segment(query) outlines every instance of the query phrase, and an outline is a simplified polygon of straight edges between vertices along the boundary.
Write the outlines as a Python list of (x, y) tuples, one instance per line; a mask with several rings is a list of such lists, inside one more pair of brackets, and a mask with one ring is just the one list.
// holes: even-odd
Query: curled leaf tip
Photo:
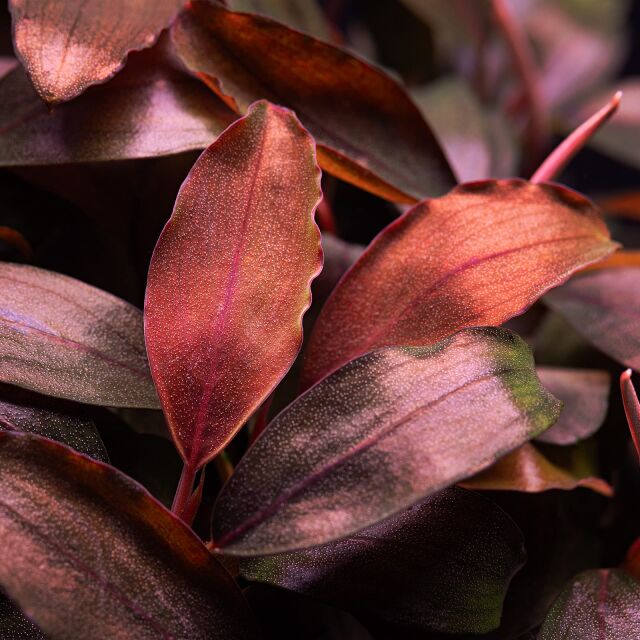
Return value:
[(628, 369), (621, 374), (620, 380), (622, 397), (624, 408), (633, 442), (640, 459), (640, 404), (633, 384), (631, 380), (632, 370)]
[(532, 183), (539, 183), (553, 180), (558, 176), (568, 163), (586, 144), (595, 134), (611, 117), (617, 111), (622, 98), (623, 92), (619, 90), (613, 96), (610, 101), (575, 129), (544, 161), (530, 179)]

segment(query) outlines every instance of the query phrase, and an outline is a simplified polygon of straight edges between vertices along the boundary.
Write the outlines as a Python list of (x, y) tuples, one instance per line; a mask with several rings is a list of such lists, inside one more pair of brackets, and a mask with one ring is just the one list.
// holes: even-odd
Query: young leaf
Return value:
[(569, 445), (588, 438), (596, 432), (604, 421), (608, 408), (610, 384), (610, 376), (606, 371), (549, 367), (537, 367), (537, 374), (544, 387), (563, 402), (563, 409), (557, 422), (537, 438), (538, 441), (556, 445)]
[(0, 384), (0, 430), (19, 431), (34, 433), (63, 443), (81, 453), (103, 462), (109, 462), (107, 452), (94, 422), (83, 414), (80, 407), (72, 403), (40, 395), (9, 385)]
[(142, 314), (138, 309), (108, 293), (66, 276), (30, 266), (0, 262), (0, 297), (2, 301), (0, 312), (0, 380), (44, 394), (91, 404), (145, 408), (157, 408), (158, 401), (150, 374), (144, 346)]
[(383, 72), (349, 53), (261, 16), (231, 12), (216, 4), (194, 0), (172, 26), (172, 36), (178, 53), (187, 65), (235, 110), (243, 113), (255, 99), (265, 98), (293, 109), (317, 141), (319, 162), (326, 171), (385, 198), (409, 203), (424, 197), (442, 194), (455, 184), (451, 170), (432, 132), (403, 88)]
[(573, 279), (560, 288), (546, 295), (545, 302), (555, 311), (559, 313), (580, 333), (603, 352), (627, 366), (640, 370), (640, 278), (640, 268), (629, 267), (590, 272)]
[(240, 564), (241, 575), (250, 580), (269, 583), (323, 600), (364, 617), (388, 622), (406, 628), (456, 633), (485, 633), (498, 627), (505, 595), (512, 576), (525, 562), (524, 540), (518, 527), (501, 509), (481, 495), (454, 487), (437, 494), (395, 516), (340, 541), (303, 551), (260, 558), (243, 559)]
[(613, 569), (590, 570), (578, 575), (562, 592), (551, 609), (538, 636), (538, 640), (594, 640), (632, 638), (640, 637), (640, 583), (623, 571)]
[(23, 69), (17, 68), (0, 80), (0, 165), (36, 165), (87, 162), (161, 156), (193, 149), (204, 149), (236, 118), (235, 114), (195, 79), (189, 76), (171, 56), (164, 41), (149, 50), (132, 54), (123, 72), (106, 84), (93, 87), (75, 101), (60, 105), (50, 112), (34, 91)]
[(40, 97), (49, 104), (71, 100), (91, 85), (104, 82), (120, 69), (129, 51), (150, 47), (183, 5), (184, 0), (138, 0), (131, 2), (119, 0), (9, 0), (9, 8), (12, 14), (15, 49)]
[(308, 386), (353, 358), (381, 346), (430, 344), (465, 327), (483, 325), (497, 325), (522, 312), (548, 289), (559, 284), (577, 269), (610, 253), (615, 247), (597, 209), (585, 198), (559, 186), (535, 185), (519, 180), (500, 180), (463, 185), (444, 197), (419, 204), (383, 231), (344, 277), (323, 309), (314, 328), (305, 358), (303, 385)]
[(248, 115), (231, 126), (199, 158), (180, 190), (172, 216), (159, 239), (150, 265), (145, 306), (145, 330), (151, 368), (164, 411), (177, 447), (187, 466), (195, 469), (210, 460), (230, 439), (279, 382), (296, 357), (302, 339), (301, 318), (310, 303), (310, 283), (322, 267), (320, 235), (313, 216), (320, 197), (320, 172), (316, 164), (313, 140), (290, 111), (261, 101), (251, 108)]
[(0, 560), (0, 583), (14, 602), (50, 637), (86, 639), (104, 638), (185, 639), (208, 637), (242, 639), (254, 638), (250, 612), (233, 580), (207, 550), (198, 538), (136, 483), (113, 468), (92, 460), (56, 443), (29, 434), (0, 432), (0, 532), (4, 548)]
[(519, 336), (500, 328), (474, 328), (459, 333), (435, 345), (424, 347), (401, 347), (382, 349), (354, 360), (301, 396), (274, 420), (242, 460), (217, 500), (213, 521), (213, 538), (222, 553), (241, 556), (269, 554), (322, 544), (350, 534), (383, 519), (457, 481), (479, 471), (548, 427), (558, 418), (559, 403), (541, 387), (535, 375), (531, 353)]

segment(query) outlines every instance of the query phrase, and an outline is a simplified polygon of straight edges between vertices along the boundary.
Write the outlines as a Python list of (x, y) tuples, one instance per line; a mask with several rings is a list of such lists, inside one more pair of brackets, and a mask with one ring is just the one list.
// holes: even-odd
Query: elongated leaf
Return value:
[(603, 352), (622, 363), (636, 370), (640, 370), (640, 268), (620, 268), (592, 272), (576, 277), (557, 290), (546, 295), (545, 301), (550, 307), (559, 313), (579, 332)]
[(9, 0), (9, 7), (12, 13), (15, 49), (25, 67), (38, 94), (49, 104), (73, 99), (91, 85), (104, 82), (120, 69), (129, 51), (150, 46), (183, 5), (184, 0), (110, 0), (106, 3), (102, 0)]
[(0, 380), (45, 394), (91, 404), (151, 408), (157, 407), (158, 401), (148, 367), (144, 345), (142, 315), (139, 310), (114, 296), (67, 276), (24, 265), (0, 263)]
[(145, 308), (146, 341), (153, 375), (172, 434), (184, 461), (192, 466), (201, 466), (220, 450), (275, 387), (294, 361), (302, 340), (301, 317), (310, 304), (310, 284), (322, 266), (320, 235), (312, 217), (320, 197), (320, 172), (316, 164), (313, 140), (290, 111), (260, 101), (240, 120), (233, 125), (199, 158), (180, 191), (173, 214), (156, 245), (149, 272)]
[(608, 409), (611, 377), (606, 371), (578, 369), (569, 369), (557, 367), (537, 367), (537, 374), (542, 383), (552, 394), (563, 402), (563, 409), (557, 422), (536, 439), (542, 442), (558, 445), (569, 445), (585, 439), (594, 434), (603, 423)]
[(580, 272), (597, 271), (607, 269), (629, 267), (640, 267), (640, 250), (621, 250), (609, 256), (605, 259), (597, 263), (588, 266)]
[(179, 54), (187, 65), (233, 108), (242, 113), (256, 99), (265, 98), (293, 109), (317, 141), (319, 162), (325, 170), (345, 180), (386, 198), (406, 202), (443, 193), (455, 184), (451, 171), (433, 134), (402, 87), (386, 74), (346, 52), (261, 16), (231, 12), (220, 6), (194, 0), (173, 25), (172, 36)]
[(457, 633), (484, 633), (498, 627), (506, 591), (512, 577), (525, 561), (524, 541), (518, 527), (499, 507), (476, 493), (450, 488), (395, 516), (343, 540), (300, 552), (243, 560), (240, 565), (242, 575), (249, 580), (269, 583), (321, 599), (366, 617), (383, 620), (409, 628)]
[(500, 324), (523, 311), (548, 289), (559, 284), (577, 269), (610, 253), (614, 246), (595, 206), (581, 196), (562, 187), (530, 184), (519, 180), (479, 182), (461, 186), (447, 196), (419, 204), (384, 230), (342, 280), (325, 306), (314, 328), (306, 355), (303, 382), (307, 386), (357, 356), (382, 346), (430, 344), (464, 327)]
[(0, 582), (11, 598), (49, 637), (86, 639), (105, 638), (235, 638), (253, 638), (251, 614), (233, 580), (206, 549), (199, 539), (136, 483), (109, 466), (94, 462), (58, 444), (33, 435), (0, 432), (0, 533), (4, 544), (0, 560)]
[(551, 609), (538, 636), (538, 640), (593, 640), (633, 638), (640, 637), (640, 583), (623, 571), (613, 569), (590, 570), (578, 575), (562, 592)]
[(23, 69), (17, 68), (0, 80), (0, 165), (34, 165), (126, 159), (172, 154), (191, 149), (202, 149), (208, 146), (224, 128), (235, 119), (235, 114), (196, 80), (186, 73), (167, 51), (165, 43), (161, 42), (151, 50), (132, 54), (125, 70), (110, 82), (93, 88), (76, 100), (58, 106), (50, 113), (34, 91)]
[(387, 348), (366, 355), (350, 363), (305, 393), (276, 418), (244, 457), (218, 499), (213, 520), (213, 537), (222, 552), (237, 555), (260, 555), (316, 545), (340, 538), (381, 520), (463, 478), (476, 473), (552, 424), (559, 414), (559, 403), (538, 384), (529, 350), (521, 339), (505, 329), (485, 328), (465, 330), (433, 346)]
[(72, 403), (43, 396), (9, 385), (0, 384), (0, 430), (19, 431), (37, 434), (63, 443), (79, 452), (101, 461), (108, 462), (108, 456), (95, 424), (88, 416), (84, 415), (79, 406)]

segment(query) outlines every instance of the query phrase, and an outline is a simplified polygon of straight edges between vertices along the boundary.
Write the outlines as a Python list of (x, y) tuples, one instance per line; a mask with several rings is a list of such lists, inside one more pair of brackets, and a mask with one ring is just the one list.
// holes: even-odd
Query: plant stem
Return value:
[(184, 463), (179, 482), (177, 487), (172, 506), (172, 512), (179, 518), (184, 519), (185, 512), (192, 494), (196, 472), (196, 468), (187, 463)]
[(609, 119), (618, 109), (622, 96), (622, 91), (617, 91), (608, 103), (579, 126), (552, 152), (535, 172), (530, 180), (533, 184), (551, 180), (558, 176), (567, 164), (588, 141)]
[(498, 27), (501, 31), (512, 56), (514, 67), (520, 78), (522, 86), (529, 108), (528, 143), (529, 161), (535, 165), (547, 145), (549, 134), (549, 119), (544, 97), (542, 94), (536, 62), (525, 32), (515, 19), (510, 10), (505, 0), (492, 0), (493, 13)]

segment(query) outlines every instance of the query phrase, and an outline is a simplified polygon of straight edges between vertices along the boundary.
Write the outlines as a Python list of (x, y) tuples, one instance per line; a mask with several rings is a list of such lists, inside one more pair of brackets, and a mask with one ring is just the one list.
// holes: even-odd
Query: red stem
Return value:
[(623, 404), (633, 442), (640, 460), (640, 403), (631, 380), (632, 370), (628, 369), (621, 374), (620, 381)]
[(622, 91), (617, 91), (609, 102), (574, 130), (546, 159), (531, 177), (531, 183), (538, 183), (551, 180), (558, 176), (571, 159), (582, 149), (589, 140), (610, 118), (618, 109), (622, 96)]
[(172, 512), (178, 517), (186, 521), (185, 518), (189, 514), (187, 513), (193, 489), (193, 486), (197, 469), (187, 463), (183, 463), (183, 467), (179, 482), (177, 487), (172, 506)]

